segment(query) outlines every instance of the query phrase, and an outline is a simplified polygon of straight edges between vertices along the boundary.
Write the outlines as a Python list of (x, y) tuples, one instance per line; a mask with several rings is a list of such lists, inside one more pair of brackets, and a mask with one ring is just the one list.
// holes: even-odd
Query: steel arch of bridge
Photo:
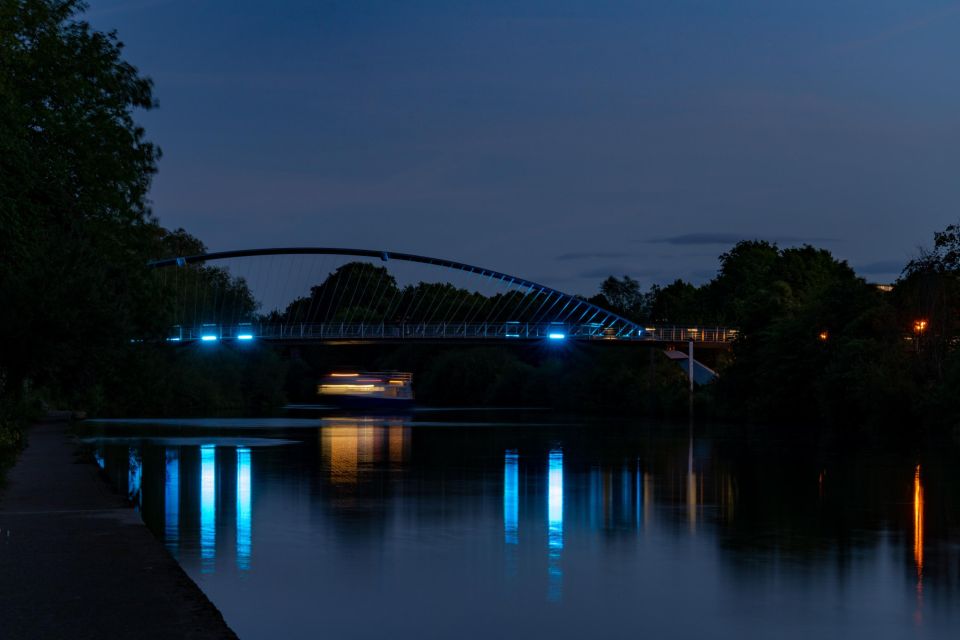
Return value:
[[(564, 317), (563, 323), (570, 338), (581, 339), (586, 338), (641, 339), (661, 341), (688, 341), (727, 343), (735, 337), (737, 331), (720, 328), (708, 329), (677, 327), (646, 328), (622, 316), (583, 299), (536, 282), (494, 270), (446, 259), (393, 251), (331, 247), (275, 247), (214, 252), (154, 260), (148, 263), (148, 267), (154, 269), (177, 267), (238, 258), (286, 255), (330, 255), (376, 259), (386, 262), (393, 260), (434, 266), (468, 273), (500, 282), (506, 286), (526, 290), (523, 295), (534, 295), (534, 301), (545, 295), (544, 302)], [(520, 330), (521, 335), (512, 335), (496, 331), (490, 336), (487, 323), (460, 327), (455, 324), (387, 327), (382, 323), (371, 325), (301, 325), (297, 327), (259, 327), (256, 337), (277, 340), (351, 340), (449, 338), (481, 339), (510, 337), (531, 339), (549, 337), (551, 323), (529, 324)], [(172, 340), (190, 341), (203, 339), (202, 330), (197, 327), (184, 330)], [(237, 328), (220, 328), (218, 338), (238, 338)]]
[(596, 323), (600, 329), (612, 327), (618, 323), (622, 325), (615, 335), (620, 338), (626, 334), (639, 335), (643, 333), (643, 327), (634, 322), (585, 300), (539, 283), (497, 271), (455, 261), (395, 251), (380, 251), (372, 249), (352, 249), (340, 247), (274, 247), (265, 249), (242, 249), (231, 251), (220, 251), (151, 261), (147, 265), (154, 269), (210, 262), (235, 258), (249, 258), (263, 256), (292, 255), (326, 255), (349, 256), (378, 259), (384, 262), (395, 260), (429, 265), (462, 271), (502, 282), (507, 286), (527, 289), (525, 295), (535, 294), (535, 300), (546, 293), (546, 303), (554, 297), (553, 308), (562, 302), (561, 313), (572, 303), (576, 303), (566, 316), (571, 318), (575, 312), (584, 309), (576, 323)]

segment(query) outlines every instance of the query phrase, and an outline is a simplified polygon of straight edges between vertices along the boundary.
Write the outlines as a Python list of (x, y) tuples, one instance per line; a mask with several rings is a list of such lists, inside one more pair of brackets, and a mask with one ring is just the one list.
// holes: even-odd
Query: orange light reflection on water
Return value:
[(917, 465), (915, 470), (914, 483), (914, 556), (918, 577), (922, 572), (923, 565), (924, 507), (923, 488), (921, 484), (920, 475), (920, 465)]
[(922, 578), (924, 543), (924, 502), (923, 489), (920, 477), (920, 464), (915, 467), (914, 484), (914, 557), (917, 574), (916, 595), (917, 601), (914, 616), (915, 625), (922, 625), (923, 619), (923, 589)]
[(401, 419), (372, 420), (365, 418), (325, 418), (320, 433), (321, 458), (325, 467), (329, 472), (331, 483), (335, 485), (354, 485), (359, 482), (361, 470), (387, 461), (392, 464), (403, 464), (409, 453), (409, 429)]

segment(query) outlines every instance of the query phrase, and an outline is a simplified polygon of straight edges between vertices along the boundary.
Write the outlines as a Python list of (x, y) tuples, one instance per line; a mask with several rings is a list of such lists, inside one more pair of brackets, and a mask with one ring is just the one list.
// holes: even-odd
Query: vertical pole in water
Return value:
[(689, 385), (690, 393), (692, 394), (694, 390), (694, 344), (693, 340), (689, 340), (688, 361)]

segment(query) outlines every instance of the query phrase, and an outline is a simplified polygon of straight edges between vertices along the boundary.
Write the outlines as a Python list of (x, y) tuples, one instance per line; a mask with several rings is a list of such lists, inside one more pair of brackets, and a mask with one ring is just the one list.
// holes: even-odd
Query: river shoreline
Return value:
[(6, 638), (104, 638), (236, 638), (220, 613), (142, 522), (138, 514), (101, 479), (95, 466), (81, 459), (68, 421), (45, 421), (30, 427), (28, 445), (7, 474), (5, 486), (0, 491), (0, 592), (0, 625)]

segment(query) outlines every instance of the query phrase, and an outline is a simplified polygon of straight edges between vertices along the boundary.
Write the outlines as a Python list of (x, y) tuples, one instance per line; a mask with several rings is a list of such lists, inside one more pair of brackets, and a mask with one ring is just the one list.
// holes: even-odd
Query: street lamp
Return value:
[(928, 325), (928, 321), (925, 319), (918, 319), (914, 321), (913, 326), (914, 333), (919, 335), (924, 333), (927, 329)]

